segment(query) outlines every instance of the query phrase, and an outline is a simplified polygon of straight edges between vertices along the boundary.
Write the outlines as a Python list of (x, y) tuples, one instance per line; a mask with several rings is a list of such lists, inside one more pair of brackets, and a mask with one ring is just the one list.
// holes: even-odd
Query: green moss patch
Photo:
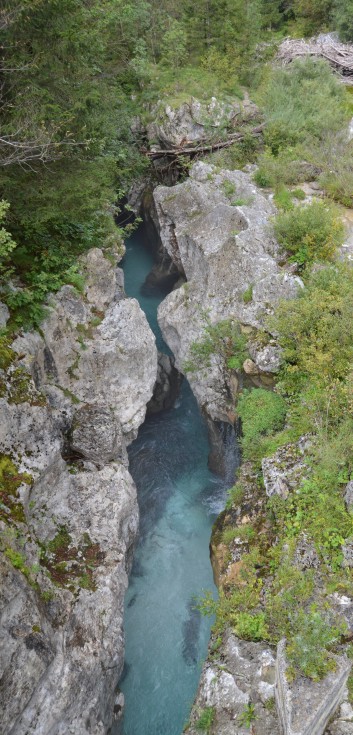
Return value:
[(33, 479), (29, 474), (20, 472), (9, 456), (0, 453), (0, 519), (4, 521), (8, 524), (17, 523), (25, 523), (26, 519), (23, 506), (20, 500), (18, 491), (20, 486), (24, 483), (28, 485), (32, 484)]
[(104, 558), (104, 554), (101, 550), (98, 544), (93, 544), (88, 534), (84, 534), (80, 542), (76, 547), (73, 543), (72, 537), (65, 526), (61, 526), (55, 536), (46, 546), (42, 548), (42, 556), (41, 563), (48, 570), (51, 579), (56, 586), (63, 587), (75, 591), (82, 588), (94, 591), (96, 587), (94, 580), (94, 571), (102, 562)]

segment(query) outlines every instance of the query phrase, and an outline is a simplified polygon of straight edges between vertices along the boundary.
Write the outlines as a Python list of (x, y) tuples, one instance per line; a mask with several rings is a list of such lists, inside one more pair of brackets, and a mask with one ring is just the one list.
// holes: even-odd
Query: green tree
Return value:
[[(7, 228), (18, 245), (13, 254), (13, 264), (23, 289), (16, 292), (16, 305), (27, 304), (36, 294), (39, 300), (48, 290), (57, 289), (66, 278), (78, 254), (91, 245), (113, 246), (118, 236), (113, 220), (114, 202), (144, 161), (133, 144), (129, 121), (132, 112), (131, 91), (137, 84), (136, 74), (130, 63), (137, 48), (139, 39), (148, 30), (150, 5), (142, 0), (126, 3), (121, 0), (34, 0), (6, 0), (0, 16), (4, 41), (0, 62), (2, 78), (0, 106), (1, 129), (0, 148), (0, 193), (11, 204)], [(9, 303), (14, 304), (15, 296), (9, 292)]]
[(8, 202), (2, 200), (0, 203), (0, 275), (3, 275), (9, 271), (7, 266), (12, 252), (15, 248), (16, 244), (12, 238), (11, 234), (6, 230), (2, 223), (5, 218), (9, 206)]
[(180, 22), (176, 20), (171, 20), (168, 30), (165, 33), (161, 46), (162, 62), (171, 67), (178, 68), (185, 60), (187, 56), (187, 35), (185, 30)]
[(353, 0), (335, 0), (333, 12), (333, 21), (334, 27), (338, 32), (341, 40), (345, 42), (353, 42)]
[(328, 27), (330, 25), (333, 0), (295, 0), (294, 5), (294, 10), (296, 19), (301, 20), (304, 34), (309, 36)]

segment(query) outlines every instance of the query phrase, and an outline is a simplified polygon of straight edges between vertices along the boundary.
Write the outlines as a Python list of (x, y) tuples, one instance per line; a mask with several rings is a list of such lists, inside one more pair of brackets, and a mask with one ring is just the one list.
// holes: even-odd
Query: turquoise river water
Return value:
[[(201, 616), (195, 606), (195, 599), (206, 590), (215, 590), (209, 558), (209, 542), (212, 524), (224, 504), (227, 483), (210, 472), (207, 465), (209, 447), (206, 428), (188, 383), (184, 379), (180, 395), (174, 408), (147, 418), (129, 452), (130, 470), (137, 486), (140, 511), (140, 534), (127, 594), (125, 614), (126, 662), (120, 687), (125, 696), (124, 735), (181, 735), (197, 688), (202, 664), (207, 652), (211, 620)], [(127, 251), (124, 259), (125, 289), (129, 296), (137, 298), (156, 336), (158, 348), (168, 352), (157, 323), (157, 306), (167, 293), (146, 287), (143, 283), (153, 264), (153, 258), (144, 245), (144, 232), (141, 228), (126, 243)]]

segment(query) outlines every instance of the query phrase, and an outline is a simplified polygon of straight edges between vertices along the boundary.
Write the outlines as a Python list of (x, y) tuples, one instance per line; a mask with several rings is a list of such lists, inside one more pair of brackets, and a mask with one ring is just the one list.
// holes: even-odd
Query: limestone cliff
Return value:
[[(293, 298), (302, 286), (300, 279), (292, 274), (281, 264), (278, 246), (271, 233), (270, 218), (275, 212), (274, 206), (254, 185), (249, 174), (239, 171), (218, 170), (210, 165), (198, 161), (192, 168), (186, 181), (171, 188), (157, 187), (154, 194), (162, 243), (187, 281), (182, 287), (173, 291), (159, 306), (159, 322), (165, 339), (175, 354), (177, 367), (181, 369), (190, 352), (190, 345), (202, 337), (204, 326), (203, 314), (207, 313), (212, 324), (225, 319), (235, 319), (243, 325), (244, 332), (250, 335), (263, 327), (265, 319), (281, 298)], [(192, 388), (200, 405), (212, 419), (227, 420), (229, 415), (229, 392), (222, 366), (215, 360), (206, 371), (196, 370), (189, 377)], [(249, 372), (270, 374), (278, 369), (279, 358), (275, 340), (264, 346), (253, 345)]]
[[(273, 560), (270, 551), (279, 546), (276, 528), (276, 511), (269, 513), (268, 499), (277, 495), (280, 503), (298, 492), (309, 471), (307, 459), (310, 438), (303, 436), (296, 444), (284, 446), (263, 460), (262, 466), (243, 464), (235, 491), (241, 491), (242, 497), (239, 503), (232, 500), (216, 522), (211, 544), (215, 577), (221, 593), (215, 631), (203, 669), (199, 688), (186, 731), (193, 735), (201, 730), (217, 735), (242, 735), (249, 731), (257, 735), (347, 735), (353, 731), (353, 713), (346, 687), (351, 665), (347, 657), (344, 636), (332, 655), (331, 668), (315, 680), (305, 675), (286, 675), (288, 664), (284, 637), (289, 631), (276, 635), (264, 627), (265, 613), (278, 592), (273, 590)], [(281, 363), (281, 354), (268, 319), (281, 299), (295, 298), (304, 286), (281, 254), (272, 234), (271, 219), (276, 211), (270, 198), (256, 188), (248, 172), (222, 170), (198, 161), (194, 164), (186, 181), (171, 188), (159, 187), (153, 191), (162, 243), (186, 282), (170, 294), (159, 307), (159, 322), (165, 339), (175, 354), (177, 367), (184, 371), (193, 354), (192, 344), (201, 343), (206, 327), (227, 320), (240, 325), (251, 358), (242, 359), (242, 368), (230, 369), (217, 355), (209, 357), (206, 368), (196, 363), (188, 376), (199, 405), (212, 420), (235, 421), (236, 392), (243, 387), (272, 386)], [(283, 547), (285, 572), (282, 582), (284, 591), (289, 569), (299, 577), (309, 569), (307, 599), (301, 601), (302, 612), (317, 604), (336, 615), (349, 639), (352, 634), (352, 598), (346, 595), (329, 595), (323, 584), (323, 571), (313, 543), (303, 534), (291, 548)], [(286, 601), (280, 614), (287, 610), (290, 629), (294, 624), (291, 615), (300, 605), (295, 598), (292, 611)], [(347, 564), (350, 551), (342, 550)], [(258, 629), (248, 628), (256, 622)], [(261, 567), (260, 558), (267, 559)]]
[(154, 337), (136, 300), (124, 298), (121, 272), (96, 248), (83, 259), (82, 266), (87, 276), (84, 295), (67, 285), (49, 302), (47, 316), (40, 330), (21, 335), (4, 352), (1, 365), (0, 432), (0, 501), (1, 553), (0, 706), (1, 733), (8, 735), (78, 735), (107, 733), (115, 713), (118, 717), (121, 704), (114, 705), (116, 686), (122, 670), (124, 645), (122, 626), (123, 604), (132, 549), (138, 528), (138, 511), (135, 486), (128, 471), (126, 447), (136, 435), (152, 393), (157, 371), (157, 354)]

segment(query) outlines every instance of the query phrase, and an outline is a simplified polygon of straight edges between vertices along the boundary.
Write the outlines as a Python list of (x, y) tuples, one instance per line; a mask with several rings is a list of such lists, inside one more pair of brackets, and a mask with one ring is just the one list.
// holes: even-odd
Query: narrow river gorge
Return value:
[[(207, 429), (188, 383), (184, 378), (179, 396), (173, 408), (148, 417), (140, 429), (138, 437), (129, 450), (130, 470), (137, 487), (140, 512), (140, 532), (125, 607), (126, 661), (121, 684), (125, 699), (124, 735), (180, 735), (187, 718), (197, 688), (202, 662), (206, 655), (211, 623), (210, 619), (201, 616), (194, 602), (205, 590), (215, 590), (209, 556), (209, 542), (212, 524), (224, 504), (226, 489), (232, 482), (236, 457), (234, 445), (228, 448), (228, 477), (221, 479), (209, 471), (207, 463), (209, 449)], [(146, 285), (145, 280), (154, 263), (153, 258), (146, 246), (146, 235), (142, 227), (127, 241), (124, 261), (125, 289), (128, 296), (137, 298), (155, 334), (159, 350), (171, 354), (160, 333), (157, 319), (157, 307), (167, 293), (160, 288)]]

